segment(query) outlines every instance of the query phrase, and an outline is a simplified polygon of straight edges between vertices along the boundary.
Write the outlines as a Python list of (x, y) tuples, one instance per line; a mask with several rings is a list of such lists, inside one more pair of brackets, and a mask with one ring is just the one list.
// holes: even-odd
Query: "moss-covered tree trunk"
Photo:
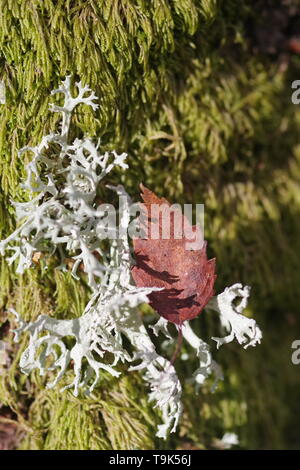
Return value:
[[(59, 116), (49, 113), (50, 92), (69, 73), (96, 91), (100, 105), (95, 118), (86, 107), (77, 109), (73, 127), (78, 133), (100, 138), (104, 148), (128, 152), (130, 169), (122, 179), (132, 196), (137, 197), (139, 183), (143, 182), (158, 194), (176, 202), (205, 204), (205, 226), (211, 254), (217, 257), (217, 292), (237, 281), (252, 285), (250, 311), (258, 321), (264, 333), (263, 343), (253, 351), (243, 351), (234, 343), (215, 355), (225, 370), (225, 380), (214, 394), (210, 393), (210, 383), (205, 384), (197, 396), (188, 381), (184, 387), (185, 410), (178, 432), (165, 443), (154, 436), (159, 416), (147, 399), (147, 390), (139, 374), (123, 373), (121, 380), (106, 376), (90, 398), (45, 389), (45, 379), (33, 373), (29, 378), (19, 373), (18, 360), (28, 338), (20, 345), (13, 345), (8, 308), (13, 305), (28, 321), (45, 312), (63, 319), (81, 315), (89, 293), (83, 284), (78, 284), (71, 276), (50, 266), (47, 275), (37, 267), (20, 278), (1, 258), (1, 334), (11, 345), (8, 352), (12, 364), (1, 370), (0, 387), (0, 421), (16, 428), (20, 438), (19, 447), (27, 449), (97, 449), (208, 448), (227, 431), (236, 432), (243, 448), (297, 447), (297, 420), (300, 373), (290, 360), (292, 341), (300, 337), (299, 324), (300, 179), (299, 108), (291, 103), (291, 82), (300, 77), (300, 59), (292, 43), (300, 16), (299, 2), (219, 0), (0, 0), (0, 77), (6, 86), (6, 103), (0, 105), (0, 234), (2, 239), (15, 227), (14, 210), (10, 200), (24, 200), (25, 194), (20, 185), (26, 161), (16, 153), (24, 145), (36, 145), (45, 134), (54, 129)], [(204, 313), (195, 323), (202, 335), (208, 338), (217, 332), (215, 318)], [(197, 367), (179, 360), (177, 368), (183, 380)]]

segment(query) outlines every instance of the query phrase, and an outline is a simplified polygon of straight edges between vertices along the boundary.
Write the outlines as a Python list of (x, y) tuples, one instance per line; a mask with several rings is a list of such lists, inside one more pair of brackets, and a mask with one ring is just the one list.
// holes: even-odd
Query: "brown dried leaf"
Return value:
[(153, 228), (159, 229), (159, 239), (145, 238), (134, 238), (133, 243), (136, 260), (136, 264), (132, 269), (132, 275), (137, 287), (163, 287), (164, 291), (152, 292), (149, 296), (151, 306), (162, 316), (173, 323), (181, 325), (185, 320), (189, 320), (199, 315), (202, 310), (213, 295), (213, 288), (215, 280), (215, 259), (207, 260), (205, 241), (200, 249), (193, 250), (187, 249), (187, 245), (192, 241), (184, 236), (180, 239), (174, 239), (174, 222), (179, 220), (189, 228), (191, 234), (199, 235), (200, 228), (196, 226), (191, 226), (180, 210), (180, 217), (175, 210), (174, 215), (170, 217), (170, 239), (163, 239), (162, 218), (151, 218), (151, 206), (156, 203), (165, 215), (171, 205), (166, 199), (157, 197), (154, 193), (141, 185), (143, 204), (141, 204), (141, 225), (145, 230), (146, 224), (146, 217), (148, 217), (149, 234)]

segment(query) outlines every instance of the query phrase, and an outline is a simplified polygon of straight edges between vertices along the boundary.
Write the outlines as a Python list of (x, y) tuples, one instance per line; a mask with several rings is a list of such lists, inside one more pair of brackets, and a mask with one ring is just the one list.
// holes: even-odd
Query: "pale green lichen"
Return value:
[[(96, 198), (99, 182), (116, 166), (126, 169), (126, 154), (117, 155), (114, 151), (112, 161), (108, 152), (102, 155), (90, 139), (76, 139), (70, 146), (69, 135), (72, 112), (79, 103), (86, 104), (96, 109), (95, 96), (88, 87), (83, 87), (80, 82), (76, 83), (78, 90), (77, 96), (73, 99), (70, 88), (70, 77), (67, 77), (60, 88), (54, 91), (65, 94), (64, 106), (51, 106), (52, 111), (63, 113), (60, 132), (47, 135), (37, 147), (25, 147), (20, 151), (20, 155), (27, 151), (33, 152), (34, 157), (27, 167), (27, 176), (24, 187), (32, 192), (37, 192), (38, 196), (31, 201), (16, 204), (17, 217), (22, 223), (8, 238), (2, 241), (0, 247), (3, 254), (7, 250), (15, 252), (8, 262), (18, 261), (16, 272), (21, 274), (32, 265), (34, 254), (40, 249), (53, 255), (58, 248), (61, 255), (78, 252), (73, 258), (75, 262), (72, 271), (74, 278), (80, 262), (87, 275), (89, 284), (94, 293), (79, 319), (59, 320), (41, 314), (35, 322), (27, 323), (12, 309), (20, 326), (14, 330), (16, 342), (20, 340), (20, 334), (27, 331), (31, 334), (29, 344), (22, 354), (20, 362), (21, 371), (28, 374), (37, 368), (42, 376), (51, 371), (59, 371), (52, 383), (48, 383), (48, 388), (54, 388), (61, 380), (72, 362), (74, 366), (74, 380), (63, 389), (73, 388), (76, 397), (80, 388), (87, 389), (91, 394), (99, 381), (101, 371), (105, 370), (115, 377), (121, 375), (114, 367), (120, 362), (138, 362), (130, 370), (146, 370), (145, 377), (151, 386), (150, 401), (154, 400), (162, 412), (164, 424), (159, 426), (158, 436), (165, 439), (169, 430), (175, 430), (181, 413), (181, 386), (173, 366), (165, 359), (158, 355), (136, 310), (137, 305), (148, 302), (148, 296), (156, 288), (138, 288), (132, 285), (130, 276), (131, 258), (127, 232), (130, 219), (129, 198), (122, 186), (109, 187), (124, 199), (119, 222), (117, 238), (108, 232), (107, 237), (110, 241), (109, 253), (102, 253), (99, 236), (105, 210), (96, 207)], [(135, 351), (132, 355), (124, 348), (122, 334), (128, 338)], [(70, 349), (63, 341), (70, 336), (76, 341)], [(59, 147), (58, 154), (47, 152), (52, 143)], [(112, 364), (108, 364), (104, 357), (109, 352), (113, 357)], [(95, 252), (101, 257), (102, 264), (98, 261)]]
[[(76, 83), (78, 94), (73, 99), (70, 88), (71, 82), (69, 76), (54, 93), (63, 93), (65, 98), (62, 106), (51, 106), (51, 110), (63, 114), (59, 133), (53, 133), (44, 137), (37, 147), (24, 147), (20, 152), (20, 157), (29, 150), (34, 156), (26, 169), (27, 175), (24, 187), (34, 193), (39, 194), (30, 201), (16, 204), (17, 218), (22, 224), (0, 244), (2, 255), (7, 250), (15, 252), (9, 259), (10, 264), (18, 261), (16, 273), (21, 274), (32, 265), (35, 253), (39, 250), (53, 254), (58, 250), (63, 260), (68, 253), (74, 261), (72, 276), (77, 277), (76, 272), (81, 262), (93, 293), (80, 318), (58, 320), (42, 313), (34, 322), (26, 323), (16, 311), (12, 310), (19, 326), (14, 331), (16, 341), (20, 341), (21, 333), (30, 332), (29, 346), (23, 351), (20, 361), (21, 372), (28, 374), (37, 369), (42, 377), (51, 370), (57, 374), (52, 382), (47, 384), (47, 388), (54, 388), (64, 377), (72, 362), (74, 371), (74, 380), (61, 390), (72, 388), (77, 398), (81, 388), (91, 394), (98, 383), (103, 370), (118, 378), (120, 373), (116, 368), (118, 363), (132, 363), (128, 371), (141, 370), (150, 386), (149, 398), (162, 413), (163, 424), (158, 425), (157, 436), (166, 440), (169, 431), (175, 432), (182, 412), (181, 394), (182, 388), (173, 365), (157, 353), (137, 309), (140, 304), (149, 302), (148, 295), (159, 288), (138, 288), (132, 284), (130, 271), (132, 266), (129, 243), (130, 199), (123, 186), (107, 186), (122, 198), (122, 204), (119, 210), (119, 225), (115, 235), (116, 225), (107, 227), (106, 236), (110, 246), (106, 254), (100, 247), (104, 216), (107, 206), (103, 209), (96, 204), (96, 197), (99, 184), (114, 167), (129, 168), (125, 162), (126, 154), (117, 155), (113, 150), (112, 162), (108, 151), (102, 156), (92, 141), (85, 138), (69, 144), (69, 137), (72, 112), (79, 103), (86, 104), (96, 109), (96, 96), (87, 86), (83, 87), (81, 82)], [(222, 341), (228, 342), (236, 338), (253, 346), (260, 341), (261, 333), (254, 320), (250, 320), (240, 315), (247, 302), (241, 285), (235, 285), (216, 297), (216, 305), (221, 314), (232, 326), (233, 334)], [(215, 371), (217, 379), (221, 378), (220, 367), (212, 360), (208, 345), (200, 339), (196, 340), (190, 326), (184, 326), (183, 335), (196, 350), (201, 363), (195, 374), (197, 385), (202, 384), (208, 375)], [(164, 321), (160, 320), (153, 330), (156, 335), (162, 330), (171, 339)], [(133, 349), (131, 355), (124, 344), (123, 335), (129, 340)], [(75, 344), (71, 347), (63, 341), (71, 337)], [(235, 309), (233, 303), (238, 296), (243, 298)], [(59, 150), (55, 154), (50, 145), (54, 143)], [(108, 352), (113, 358), (111, 365), (106, 359)]]

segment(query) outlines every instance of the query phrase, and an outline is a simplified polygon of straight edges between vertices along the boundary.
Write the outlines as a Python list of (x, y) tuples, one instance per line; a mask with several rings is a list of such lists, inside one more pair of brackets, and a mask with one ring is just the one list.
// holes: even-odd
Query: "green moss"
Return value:
[(94, 450), (121, 449), (127, 450), (138, 449), (153, 449), (153, 431), (155, 427), (155, 417), (149, 404), (139, 398), (138, 385), (141, 379), (133, 375), (130, 379), (124, 376), (117, 382), (113, 379), (105, 378), (102, 392), (98, 391), (90, 397), (75, 398), (72, 393), (66, 393), (62, 396), (58, 391), (48, 391), (42, 390), (35, 396), (35, 400), (29, 409), (29, 418), (32, 428), (22, 443), (21, 448), (60, 450)]

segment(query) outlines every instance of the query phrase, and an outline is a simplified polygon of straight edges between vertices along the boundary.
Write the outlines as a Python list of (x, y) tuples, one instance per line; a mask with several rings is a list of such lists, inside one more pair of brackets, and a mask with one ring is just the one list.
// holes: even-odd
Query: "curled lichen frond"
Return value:
[[(239, 282), (227, 288), (220, 294), (213, 299), (208, 306), (213, 309), (219, 312), (222, 326), (230, 333), (223, 338), (216, 337), (212, 338), (217, 342), (218, 349), (222, 344), (232, 342), (235, 338), (245, 349), (251, 346), (256, 346), (256, 344), (260, 344), (262, 337), (262, 333), (255, 320), (254, 319), (245, 317), (241, 312), (246, 308), (250, 292), (250, 286), (243, 286)], [(239, 303), (235, 302), (240, 299)]]
[[(162, 411), (163, 423), (158, 426), (158, 431), (156, 435), (161, 438), (166, 439), (168, 432), (175, 432), (182, 412), (182, 405), (181, 400), (182, 388), (174, 367), (166, 360), (159, 356), (158, 356), (155, 361), (146, 368), (145, 378), (149, 383), (151, 388), (150, 401), (155, 401), (157, 407)], [(157, 368), (155, 365), (157, 362)]]
[(194, 373), (193, 376), (197, 390), (201, 386), (209, 375), (214, 374), (215, 378), (214, 383), (212, 387), (213, 392), (216, 388), (219, 380), (223, 380), (223, 374), (221, 366), (213, 359), (211, 354), (209, 345), (196, 335), (187, 321), (182, 327), (182, 331), (184, 339), (195, 349), (197, 357), (199, 358), (199, 366)]

